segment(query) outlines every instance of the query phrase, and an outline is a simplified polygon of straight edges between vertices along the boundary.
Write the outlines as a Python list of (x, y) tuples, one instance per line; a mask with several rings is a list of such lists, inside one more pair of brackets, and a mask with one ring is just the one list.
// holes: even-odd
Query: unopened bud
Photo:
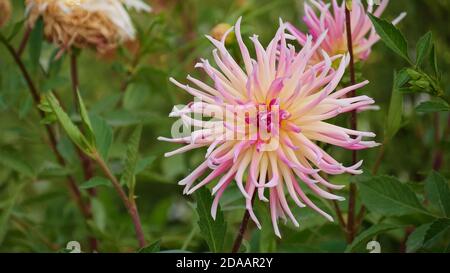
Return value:
[(423, 89), (427, 89), (431, 86), (430, 85), (429, 81), (422, 79), (414, 81), (413, 81), (410, 83), (414, 86), (416, 86)]
[(413, 69), (408, 68), (406, 71), (409, 76), (412, 80), (417, 80), (421, 78), (422, 76), (422, 74)]
[[(211, 36), (217, 40), (222, 40), (222, 39), (226, 33), (232, 26), (226, 23), (221, 23), (217, 25), (211, 30)], [(234, 37), (233, 32), (232, 32), (227, 35), (225, 42), (226, 44), (230, 44), (234, 41)]]

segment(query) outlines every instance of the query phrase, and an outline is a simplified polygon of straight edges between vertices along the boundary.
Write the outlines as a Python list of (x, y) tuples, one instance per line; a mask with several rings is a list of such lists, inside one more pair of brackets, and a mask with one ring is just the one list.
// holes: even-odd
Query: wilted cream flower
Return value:
[(92, 47), (101, 53), (116, 47), (119, 43), (135, 39), (135, 30), (128, 14), (124, 6), (141, 11), (150, 12), (150, 7), (140, 0), (26, 0), (26, 4), (29, 24), (32, 28), (41, 15), (44, 21), (44, 33), (46, 38), (62, 47), (64, 49), (73, 46), (80, 48)]
[(10, 19), (12, 8), (11, 9), (11, 4), (9, 0), (0, 0), (0, 27), (1, 27)]

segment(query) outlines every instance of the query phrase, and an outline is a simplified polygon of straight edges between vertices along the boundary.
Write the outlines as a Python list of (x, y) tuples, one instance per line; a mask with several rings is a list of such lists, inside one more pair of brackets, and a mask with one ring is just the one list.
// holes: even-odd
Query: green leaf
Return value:
[(92, 198), (91, 202), (93, 218), (94, 222), (96, 226), (100, 231), (104, 231), (106, 227), (106, 223), (107, 217), (105, 208), (101, 201), (97, 198)]
[(86, 135), (87, 141), (88, 141), (90, 145), (95, 147), (96, 144), (94, 132), (89, 115), (82, 98), (80, 94), (79, 90), (77, 90), (78, 105), (80, 109), (79, 108), (80, 111), (81, 119), (84, 130), (84, 134)]
[(39, 67), (39, 63), (41, 54), (43, 40), (44, 30), (44, 23), (42, 17), (36, 21), (36, 22), (33, 29), (30, 34), (29, 43), (29, 47), (28, 45), (29, 51), (30, 63), (33, 71), (37, 71)]
[(438, 219), (433, 222), (422, 225), (415, 229), (415, 230), (408, 238), (406, 243), (407, 251), (408, 253), (415, 252), (420, 249), (432, 246), (437, 240), (441, 236), (447, 232), (450, 228), (450, 219)]
[(161, 241), (159, 240), (145, 247), (141, 248), (138, 252), (139, 253), (156, 253), (160, 251), (160, 247)]
[(203, 187), (196, 191), (195, 196), (197, 203), (197, 208), (196, 208), (199, 218), (198, 224), (203, 238), (207, 243), (209, 247), (210, 251), (215, 253), (223, 251), (224, 242), (227, 226), (222, 212), (218, 206), (217, 210), (216, 219), (214, 220), (211, 215), (211, 208), (213, 201), (210, 191), (207, 188)]
[(386, 176), (376, 176), (368, 180), (362, 181), (358, 184), (360, 189), (361, 197), (362, 201), (371, 211), (379, 213), (386, 216), (398, 216), (412, 214), (416, 213), (429, 214), (420, 203), (415, 193), (410, 188), (408, 185), (402, 183), (394, 177)]
[(406, 252), (409, 253), (415, 252), (423, 246), (424, 239), (427, 232), (431, 225), (431, 223), (427, 223), (416, 228), (408, 237), (406, 244)]
[(399, 89), (403, 87), (404, 87), (405, 83), (406, 85), (411, 78), (408, 72), (410, 70), (406, 69), (402, 69), (397, 73), (395, 74), (394, 79), (394, 89)]
[(20, 194), (24, 187), (27, 183), (20, 183), (22, 184), (15, 185), (12, 191), (11, 196), (6, 202), (5, 204), (6, 204), (1, 212), (0, 217), (0, 246), (1, 246), (6, 235), (8, 230), (9, 222), (10, 217), (15, 206), (17, 202), (17, 200)]
[[(387, 141), (393, 138), (401, 127), (402, 123), (403, 105), (403, 98), (402, 94), (398, 90), (398, 84), (402, 84), (397, 78), (398, 76), (405, 77), (405, 74), (394, 74), (394, 87), (392, 92), (386, 124), (385, 135), (385, 140)], [(400, 79), (403, 80), (405, 79)]]
[(9, 151), (3, 148), (0, 151), (0, 164), (1, 164), (27, 177), (31, 178), (35, 177), (35, 174), (31, 166), (26, 162), (17, 154), (15, 152)]
[(427, 178), (425, 182), (425, 190), (428, 200), (437, 208), (441, 211), (444, 216), (450, 217), (450, 190), (449, 185), (446, 179), (442, 175), (437, 172), (433, 171)]
[(98, 186), (109, 186), (111, 185), (109, 180), (105, 178), (101, 177), (94, 177), (83, 183), (78, 187), (81, 189), (87, 189), (94, 188)]
[(121, 182), (127, 185), (130, 190), (130, 192), (134, 192), (135, 184), (135, 171), (139, 154), (138, 155), (139, 149), (139, 145), (141, 137), (142, 131), (142, 125), (138, 125), (133, 132), (129, 139), (129, 143), (127, 149), (125, 164), (125, 167), (121, 178)]
[(368, 14), (370, 19), (372, 22), (377, 32), (385, 44), (392, 50), (397, 54), (406, 60), (411, 63), (408, 53), (408, 47), (407, 42), (405, 38), (401, 32), (392, 24), (385, 20), (376, 17), (371, 14)]
[(348, 245), (345, 251), (346, 252), (351, 252), (359, 250), (360, 251), (365, 248), (365, 244), (374, 237), (379, 234), (385, 232), (392, 230), (401, 228), (401, 226), (388, 224), (384, 224), (380, 223), (382, 224), (377, 224), (372, 226), (357, 236), (352, 243), (353, 244)]
[(430, 55), (429, 54), (430, 62), (430, 63), (434, 71), (436, 77), (439, 77), (439, 71), (437, 55), (436, 45), (434, 44), (433, 44)]
[[(277, 240), (272, 229), (268, 228), (263, 228), (263, 229), (256, 231), (260, 233), (259, 247), (259, 251), (263, 253), (272, 253), (276, 252), (277, 248)], [(269, 227), (271, 226), (271, 222), (270, 215), (268, 215), (266, 206), (263, 204), (258, 203), (255, 206), (256, 211), (263, 227)]]
[(45, 96), (46, 100), (53, 111), (64, 130), (72, 141), (83, 151), (88, 155), (92, 156), (94, 149), (90, 143), (89, 143), (81, 132), (72, 121), (68, 115), (64, 111), (59, 104), (59, 103), (55, 96), (51, 92)]
[(104, 119), (96, 115), (91, 115), (90, 118), (94, 135), (95, 141), (95, 145), (102, 158), (107, 161), (110, 149), (113, 142), (113, 129), (107, 123)]
[(135, 172), (135, 176), (136, 175), (140, 173), (146, 169), (149, 166), (156, 160), (156, 156), (149, 156), (139, 160), (136, 166)]
[(429, 54), (432, 47), (432, 32), (430, 31), (420, 38), (417, 44), (416, 49), (416, 66), (420, 67), (425, 59)]
[(7, 40), (10, 41), (19, 33), (23, 26), (26, 20), (24, 19), (15, 23), (12, 28), (10, 35), (8, 35)]
[(416, 107), (416, 111), (424, 113), (444, 112), (446, 112), (450, 111), (450, 106), (444, 101), (429, 101), (421, 103), (419, 106)]

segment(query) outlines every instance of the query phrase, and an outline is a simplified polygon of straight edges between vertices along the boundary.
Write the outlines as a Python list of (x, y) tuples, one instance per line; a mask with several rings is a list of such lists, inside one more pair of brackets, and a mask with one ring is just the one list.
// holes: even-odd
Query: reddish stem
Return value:
[[(356, 232), (355, 227), (355, 217), (356, 195), (356, 185), (351, 182), (350, 186), (348, 210), (347, 229), (347, 240), (350, 244), (353, 240)], [(350, 57), (350, 74), (351, 86), (356, 84), (355, 70), (354, 63), (354, 56), (352, 38), (351, 19), (351, 15), (350, 11), (346, 5), (345, 13), (346, 21), (347, 44)], [(350, 122), (352, 130), (357, 130), (357, 113), (354, 109), (351, 113)], [(352, 163), (355, 164), (357, 163), (357, 152), (355, 149), (352, 153)], [(354, 90), (349, 94), (351, 98), (356, 96), (356, 90)]]

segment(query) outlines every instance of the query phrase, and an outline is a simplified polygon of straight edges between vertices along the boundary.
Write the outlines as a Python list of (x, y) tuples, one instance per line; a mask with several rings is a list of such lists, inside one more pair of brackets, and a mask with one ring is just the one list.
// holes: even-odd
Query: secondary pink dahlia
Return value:
[[(336, 0), (332, 0), (332, 4), (327, 4), (322, 1), (310, 0), (311, 4), (319, 11), (318, 15), (306, 1), (303, 8), (305, 14), (303, 19), (308, 28), (309, 34), (313, 36), (315, 42), (323, 33), (327, 32), (326, 37), (320, 47), (327, 52), (331, 57), (337, 54), (343, 54), (348, 53), (346, 27), (345, 2), (344, 0), (340, 6)], [(367, 12), (360, 0), (353, 0), (351, 15), (353, 49), (355, 57), (355, 61), (366, 60), (370, 54), (371, 48), (380, 38), (377, 34), (367, 14), (370, 13), (377, 17), (381, 16), (390, 0), (382, 0), (377, 9), (373, 12), (373, 5), (368, 5)], [(296, 38), (302, 46), (307, 42), (307, 35), (303, 33), (291, 24), (289, 24), (288, 29)], [(316, 63), (322, 59), (320, 52), (316, 52), (312, 63)], [(392, 22), (396, 24), (405, 17), (406, 13), (403, 13)]]
[[(243, 69), (226, 49), (225, 42), (232, 28), (219, 41), (207, 36), (215, 47), (213, 54), (216, 68), (203, 58), (196, 66), (204, 71), (211, 81), (211, 85), (190, 76), (186, 78), (194, 86), (184, 85), (171, 78), (170, 81), (196, 98), (185, 107), (175, 107), (170, 116), (179, 117), (182, 125), (193, 128), (188, 134), (173, 136), (178, 130), (172, 130), (173, 138), (160, 137), (159, 140), (187, 144), (165, 156), (170, 156), (206, 146), (205, 161), (178, 184), (185, 186), (184, 193), (189, 194), (209, 184), (214, 184), (211, 191), (215, 196), (211, 211), (214, 218), (222, 194), (232, 183), (236, 183), (246, 200), (246, 207), (257, 226), (261, 227), (252, 207), (252, 198), (257, 195), (259, 200), (269, 202), (271, 217), (276, 235), (280, 236), (277, 219), (286, 216), (291, 219), (295, 226), (299, 225), (288, 204), (287, 195), (300, 207), (308, 206), (332, 221), (332, 217), (313, 203), (305, 192), (306, 187), (313, 194), (326, 199), (341, 200), (345, 198), (330, 193), (327, 189), (342, 189), (342, 185), (335, 185), (324, 179), (320, 172), (332, 175), (347, 173), (360, 174), (361, 162), (347, 168), (318, 146), (317, 141), (352, 150), (357, 150), (378, 146), (375, 142), (362, 139), (375, 137), (374, 133), (356, 131), (330, 124), (327, 120), (349, 111), (363, 109), (375, 102), (368, 96), (346, 97), (347, 93), (367, 85), (367, 81), (341, 89), (337, 89), (350, 58), (342, 55), (330, 57), (323, 51), (323, 61), (310, 67), (310, 60), (320, 47), (325, 35), (313, 42), (312, 36), (307, 36), (303, 48), (298, 52), (288, 41), (294, 38), (286, 33), (286, 24), (282, 22), (273, 40), (265, 48), (258, 40), (258, 36), (254, 35), (250, 39), (255, 48), (256, 58), (252, 58), (241, 36), (240, 18), (234, 28), (242, 57)], [(335, 59), (341, 63), (336, 69), (331, 65)]]

